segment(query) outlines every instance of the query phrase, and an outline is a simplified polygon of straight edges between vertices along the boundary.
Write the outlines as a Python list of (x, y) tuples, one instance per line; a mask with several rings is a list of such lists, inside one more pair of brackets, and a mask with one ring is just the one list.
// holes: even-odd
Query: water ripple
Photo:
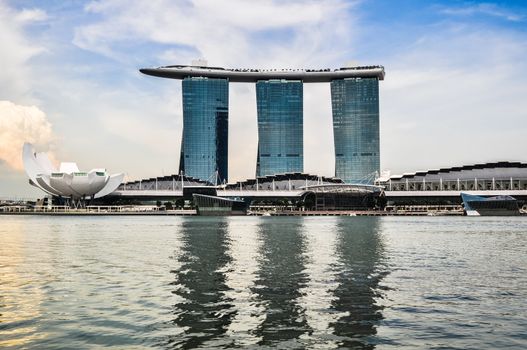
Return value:
[(19, 217), (1, 216), (0, 224), (0, 348), (95, 348), (108, 347), (134, 349), (149, 348), (327, 348), (378, 349), (395, 348), (502, 349), (527, 347), (527, 314), (524, 304), (527, 299), (527, 220), (523, 218), (409, 218), (311, 217), (301, 218), (259, 217), (206, 218), (194, 217), (73, 218)]

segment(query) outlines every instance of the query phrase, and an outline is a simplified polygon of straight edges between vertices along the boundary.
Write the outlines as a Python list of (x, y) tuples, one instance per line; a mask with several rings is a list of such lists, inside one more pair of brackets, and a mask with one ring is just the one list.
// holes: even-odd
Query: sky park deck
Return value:
[(231, 82), (252, 83), (264, 80), (299, 80), (305, 83), (319, 83), (330, 82), (337, 79), (354, 78), (377, 78), (384, 81), (385, 72), (383, 66), (344, 67), (332, 70), (328, 68), (324, 69), (230, 69), (218, 67), (174, 65), (155, 68), (143, 68), (139, 71), (148, 75), (159, 77), (177, 79), (183, 79), (187, 77), (202, 77), (227, 79)]

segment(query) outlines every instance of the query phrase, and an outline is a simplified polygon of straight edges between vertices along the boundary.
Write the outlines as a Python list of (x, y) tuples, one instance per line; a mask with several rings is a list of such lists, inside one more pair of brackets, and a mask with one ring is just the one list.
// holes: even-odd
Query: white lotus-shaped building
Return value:
[(107, 195), (116, 190), (122, 182), (124, 178), (124, 173), (109, 175), (105, 169), (93, 169), (88, 172), (80, 172), (76, 163), (62, 162), (58, 170), (54, 167), (45, 153), (36, 153), (33, 144), (25, 143), (23, 147), (23, 162), (26, 173), (30, 179), (31, 184), (39, 188), (50, 195), (69, 198), (76, 200), (91, 198), (89, 199), (99, 198)]

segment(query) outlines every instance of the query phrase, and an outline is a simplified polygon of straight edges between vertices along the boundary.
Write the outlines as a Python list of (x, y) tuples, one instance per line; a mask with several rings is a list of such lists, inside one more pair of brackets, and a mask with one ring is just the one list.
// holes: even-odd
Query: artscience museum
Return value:
[(40, 189), (51, 196), (63, 198), (67, 200), (71, 200), (73, 206), (84, 205), (85, 199), (94, 199), (103, 197), (115, 191), (123, 181), (124, 177), (123, 173), (109, 175), (105, 169), (98, 168), (85, 172), (79, 170), (76, 163), (66, 162), (61, 162), (58, 169), (54, 167), (46, 154), (42, 152), (37, 153), (31, 143), (25, 143), (23, 147), (23, 162), (26, 173), (29, 178), (32, 185)]

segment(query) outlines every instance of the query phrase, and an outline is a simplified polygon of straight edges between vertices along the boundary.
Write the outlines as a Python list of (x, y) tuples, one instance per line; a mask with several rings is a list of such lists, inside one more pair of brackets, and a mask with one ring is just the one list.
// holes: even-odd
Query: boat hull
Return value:
[(508, 196), (498, 196), (489, 198), (462, 193), (463, 205), (467, 216), (521, 216), (517, 200), (515, 198)]

